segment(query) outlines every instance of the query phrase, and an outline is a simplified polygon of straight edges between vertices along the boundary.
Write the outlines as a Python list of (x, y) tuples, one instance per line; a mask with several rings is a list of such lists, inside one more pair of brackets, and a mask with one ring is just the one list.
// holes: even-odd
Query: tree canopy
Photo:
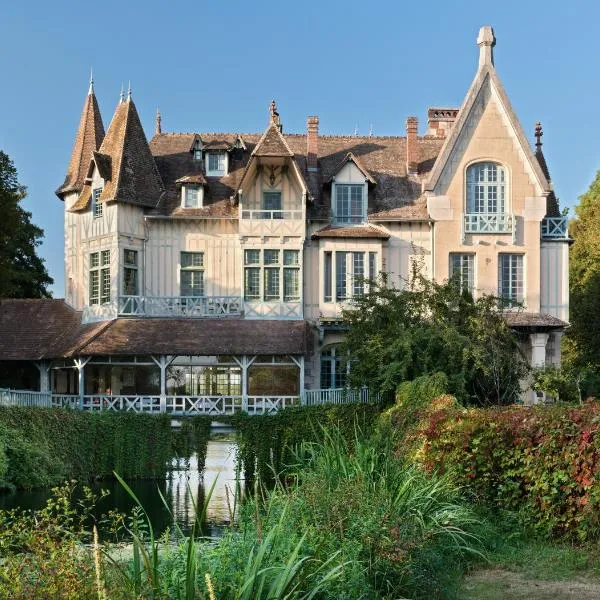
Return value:
[(25, 298), (38, 298), (51, 297), (48, 288), (53, 282), (47, 271), (43, 260), (36, 254), (36, 249), (41, 243), (44, 231), (31, 222), (31, 214), (22, 207), (21, 202), (26, 196), (26, 188), (19, 184), (16, 170), (8, 155), (0, 150), (0, 297)]
[(527, 363), (521, 353), (517, 336), (508, 326), (498, 309), (498, 300), (490, 295), (474, 300), (469, 293), (461, 292), (459, 280), (452, 280), (443, 284), (433, 283), (416, 271), (404, 289), (388, 287), (385, 277), (371, 284), (370, 291), (363, 296), (356, 298), (352, 308), (344, 311), (344, 319), (350, 328), (344, 346), (351, 365), (350, 383), (357, 386), (364, 385), (386, 392), (394, 392), (401, 382), (414, 380), (419, 376), (442, 372), (448, 377), (449, 391), (465, 404), (507, 404), (517, 401), (520, 395), (520, 382), (528, 373)]
[(582, 365), (590, 365), (597, 371), (600, 367), (600, 170), (587, 192), (580, 197), (580, 204), (575, 208), (576, 218), (570, 222), (570, 232), (574, 240), (570, 253), (570, 315), (571, 327), (568, 333), (568, 354), (573, 354), (575, 361)]

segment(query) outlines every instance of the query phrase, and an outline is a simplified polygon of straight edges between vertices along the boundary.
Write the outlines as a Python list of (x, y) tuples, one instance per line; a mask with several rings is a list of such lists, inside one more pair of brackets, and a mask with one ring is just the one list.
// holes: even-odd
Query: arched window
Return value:
[(346, 386), (348, 376), (349, 366), (338, 347), (331, 346), (321, 351), (320, 360), (320, 389), (342, 388)]
[(492, 162), (479, 162), (469, 166), (467, 170), (467, 213), (472, 214), (502, 214), (506, 212), (506, 187), (507, 181), (505, 168), (500, 165)]

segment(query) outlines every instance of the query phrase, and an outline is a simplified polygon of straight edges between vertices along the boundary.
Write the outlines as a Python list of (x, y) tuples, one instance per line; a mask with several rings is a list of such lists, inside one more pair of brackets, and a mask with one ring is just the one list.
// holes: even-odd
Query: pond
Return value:
[[(213, 537), (219, 536), (223, 528), (231, 519), (230, 514), (234, 507), (236, 489), (242, 489), (243, 485), (236, 485), (235, 453), (236, 445), (235, 441), (214, 439), (208, 442), (205, 469), (203, 473), (199, 473), (196, 457), (192, 456), (187, 463), (176, 464), (165, 481), (131, 481), (127, 483), (139, 499), (150, 518), (155, 532), (162, 533), (175, 521), (185, 533), (190, 531), (194, 520), (194, 504), (201, 507), (206, 494), (214, 484), (214, 488), (206, 512), (206, 521), (203, 533)], [(109, 495), (97, 502), (95, 513), (98, 517), (113, 509), (128, 514), (136, 504), (117, 481), (103, 481), (87, 484), (98, 494), (102, 489), (110, 491)], [(21, 490), (13, 493), (0, 493), (0, 510), (13, 508), (36, 509), (42, 508), (50, 495), (50, 490), (46, 488), (26, 491)], [(169, 511), (164, 505), (159, 494), (159, 489), (169, 506)]]

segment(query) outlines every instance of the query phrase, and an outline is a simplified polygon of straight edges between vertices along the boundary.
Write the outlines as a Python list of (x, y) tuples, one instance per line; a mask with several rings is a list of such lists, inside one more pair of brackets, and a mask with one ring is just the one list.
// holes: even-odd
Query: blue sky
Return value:
[(25, 205), (46, 234), (40, 250), (55, 281), (54, 296), (63, 296), (63, 205), (53, 193), (63, 181), (87, 87), (90, 65), (94, 68), (95, 87), (106, 128), (111, 120), (122, 82), (132, 81), (133, 96), (148, 135), (153, 133), (155, 107), (160, 106), (165, 131), (261, 131), (266, 127), (268, 103), (275, 97), (286, 132), (304, 132), (308, 114), (319, 114), (321, 133), (367, 132), (372, 124), (374, 134), (403, 135), (405, 117), (417, 114), (423, 134), (428, 106), (460, 106), (477, 67), (476, 35), (481, 24), (492, 24), (497, 38), (496, 67), (522, 124), (531, 140), (536, 119), (543, 121), (545, 153), (562, 206), (574, 206), (600, 167), (600, 37), (597, 33), (600, 6), (597, 2), (519, 1), (372, 2), (340, 1), (271, 2), (230, 0), (226, 2), (131, 0), (92, 2), (25, 0), (1, 3), (0, 12), (0, 148), (11, 156), (29, 193)]

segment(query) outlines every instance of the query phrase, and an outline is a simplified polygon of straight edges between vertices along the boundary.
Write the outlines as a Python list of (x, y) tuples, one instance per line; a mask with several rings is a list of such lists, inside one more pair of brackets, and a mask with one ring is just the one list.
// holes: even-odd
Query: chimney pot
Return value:
[(318, 142), (319, 120), (319, 116), (309, 116), (307, 119), (307, 167), (309, 172), (316, 172), (318, 169)]

